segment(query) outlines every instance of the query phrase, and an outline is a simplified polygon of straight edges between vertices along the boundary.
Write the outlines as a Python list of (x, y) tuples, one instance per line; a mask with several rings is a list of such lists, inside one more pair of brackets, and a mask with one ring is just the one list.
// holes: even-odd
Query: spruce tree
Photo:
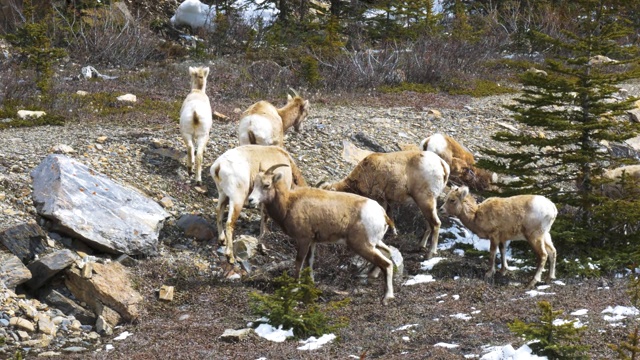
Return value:
[[(512, 153), (502, 153), (487, 149), (483, 151), (492, 158), (481, 161), (479, 165), (497, 172), (519, 177), (519, 181), (513, 183), (504, 190), (504, 195), (520, 193), (544, 194), (551, 197), (562, 211), (554, 227), (556, 238), (566, 250), (582, 249), (587, 253), (606, 244), (608, 247), (637, 245), (640, 219), (640, 203), (634, 198), (608, 199), (595, 191), (601, 183), (600, 176), (604, 168), (619, 166), (625, 160), (614, 157), (604, 149), (606, 144), (619, 143), (636, 135), (640, 128), (639, 124), (630, 122), (625, 115), (638, 98), (617, 99), (621, 82), (640, 77), (640, 49), (628, 40), (634, 29), (632, 23), (626, 16), (633, 9), (640, 8), (640, 0), (580, 0), (573, 3), (572, 10), (576, 11), (560, 36), (553, 37), (540, 33), (532, 34), (540, 41), (547, 44), (550, 51), (539, 68), (545, 72), (525, 71), (520, 78), (524, 90), (515, 103), (506, 107), (514, 112), (514, 118), (520, 125), (520, 133), (498, 132), (492, 137), (496, 140), (508, 143), (517, 150)], [(583, 243), (582, 247), (565, 246)]]

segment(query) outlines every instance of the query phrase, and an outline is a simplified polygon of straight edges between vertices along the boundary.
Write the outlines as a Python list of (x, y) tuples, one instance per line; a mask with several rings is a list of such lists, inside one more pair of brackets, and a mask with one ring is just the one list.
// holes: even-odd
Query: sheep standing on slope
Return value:
[[(210, 170), (212, 176), (217, 188), (219, 196), (216, 215), (219, 238), (219, 242), (226, 245), (226, 255), (230, 263), (235, 263), (235, 258), (233, 252), (233, 231), (237, 220), (248, 196), (252, 190), (254, 185), (253, 181), (258, 172), (277, 164), (286, 164), (290, 167), (278, 169), (278, 173), (283, 176), (282, 181), (287, 187), (307, 185), (299, 169), (289, 154), (282, 148), (274, 146), (245, 145), (227, 151), (216, 159)], [(260, 237), (266, 232), (266, 226), (267, 216), (263, 210), (261, 221)], [(223, 225), (224, 207), (229, 206), (228, 216), (225, 225)]]
[(302, 122), (308, 115), (310, 108), (309, 101), (304, 99), (296, 94), (294, 98), (288, 95), (288, 103), (283, 107), (278, 109), (267, 101), (260, 101), (250, 106), (242, 115), (239, 126), (239, 141), (240, 145), (246, 145), (250, 144), (283, 146), (284, 133), (292, 126), (298, 132), (302, 127)]
[(205, 92), (206, 88), (207, 77), (210, 71), (208, 67), (189, 67), (189, 71), (191, 79), (191, 91), (183, 102), (180, 114), (180, 128), (183, 139), (187, 148), (187, 168), (190, 176), (193, 172), (194, 161), (195, 167), (196, 182), (199, 186), (202, 182), (201, 175), (204, 153), (209, 138), (210, 130), (212, 126), (212, 112), (209, 99)]
[(498, 177), (496, 173), (490, 172), (475, 166), (475, 160), (473, 154), (466, 148), (450, 136), (437, 133), (422, 140), (419, 146), (421, 150), (426, 151), (434, 152), (442, 158), (449, 164), (451, 171), (451, 180), (460, 182), (478, 190), (485, 190), (489, 188), (498, 181)]
[(288, 165), (280, 164), (272, 167), (256, 176), (252, 193), (249, 197), (249, 203), (253, 206), (263, 203), (268, 214), (283, 230), (288, 235), (295, 239), (297, 246), (297, 253), (295, 263), (295, 276), (298, 277), (304, 263), (312, 269), (316, 244), (341, 242), (346, 244), (348, 248), (374, 265), (368, 275), (375, 277), (379, 268), (386, 274), (386, 291), (382, 301), (386, 305), (390, 299), (394, 298), (392, 281), (393, 275), (393, 263), (380, 252), (379, 248), (389, 250), (382, 240), (389, 227), (394, 225), (381, 206), (374, 201), (358, 195), (333, 192), (306, 187), (289, 190), (289, 186), (283, 181), (283, 174), (273, 172), (278, 167)]
[(387, 209), (391, 203), (403, 203), (413, 200), (419, 208), (425, 217), (426, 229), (420, 244), (420, 248), (425, 248), (428, 240), (431, 244), (428, 254), (429, 259), (437, 253), (439, 231), (441, 223), (437, 214), (437, 197), (443, 192), (449, 177), (449, 165), (437, 155), (431, 152), (417, 151), (400, 151), (389, 153), (373, 153), (364, 158), (347, 177), (340, 181), (333, 183), (322, 183), (317, 186), (323, 189), (354, 193), (375, 200)]
[[(604, 195), (613, 199), (618, 199), (626, 195), (636, 196), (640, 193), (640, 189), (638, 189), (638, 185), (640, 185), (640, 165), (628, 165), (613, 169), (605, 170), (602, 177), (611, 181), (608, 183), (602, 184), (601, 190)], [(631, 189), (623, 187), (623, 173), (626, 184), (631, 185)], [(629, 194), (625, 194), (625, 190), (632, 192)]]
[(464, 186), (452, 190), (448, 193), (441, 210), (448, 215), (457, 217), (461, 220), (462, 224), (478, 236), (490, 240), (490, 268), (484, 277), (491, 278), (495, 273), (495, 257), (498, 246), (501, 252), (502, 264), (500, 271), (503, 276), (508, 270), (505, 251), (505, 243), (510, 240), (525, 240), (529, 242), (537, 256), (537, 269), (532, 281), (528, 284), (528, 288), (532, 288), (536, 283), (541, 281), (541, 275), (548, 257), (550, 264), (549, 272), (547, 280), (555, 279), (556, 251), (551, 239), (550, 230), (557, 215), (557, 210), (553, 202), (542, 196), (536, 195), (522, 195), (505, 198), (492, 197), (479, 204), (469, 193), (468, 187)]

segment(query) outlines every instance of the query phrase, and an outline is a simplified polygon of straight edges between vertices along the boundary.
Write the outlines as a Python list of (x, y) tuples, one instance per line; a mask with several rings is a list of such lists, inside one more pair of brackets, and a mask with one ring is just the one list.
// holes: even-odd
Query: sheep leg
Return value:
[(268, 214), (263, 204), (260, 205), (261, 211), (261, 216), (260, 233), (259, 237), (261, 238), (270, 232), (269, 231), (267, 224), (268, 218), (269, 220)]
[(194, 149), (195, 151), (193, 140), (191, 136), (185, 136), (184, 139), (187, 149), (187, 154), (186, 165), (189, 176), (193, 175), (193, 167), (195, 154)]
[(430, 241), (430, 246), (427, 257), (429, 259), (436, 255), (441, 222), (438, 217), (437, 212), (437, 205), (435, 197), (427, 198), (421, 197), (423, 198), (414, 198), (425, 218), (426, 224), (426, 230), (419, 247), (425, 248), (428, 240)]
[(311, 241), (299, 240), (301, 241), (297, 241), (297, 253), (295, 261), (295, 265), (294, 274), (295, 278), (299, 278), (300, 273), (307, 257), (307, 255), (310, 249)]
[(385, 257), (378, 249), (369, 244), (366, 248), (360, 251), (359, 250), (359, 255), (376, 266), (378, 268), (382, 269), (386, 276), (386, 291), (384, 296), (382, 300), (383, 305), (388, 305), (389, 301), (394, 298), (393, 283), (393, 262)]
[[(372, 265), (368, 274), (369, 279), (370, 278), (378, 278), (379, 275), (382, 269), (378, 266)], [(381, 241), (376, 245), (377, 248), (382, 249), (389, 253), (389, 256), (391, 256), (391, 251), (389, 247)]]
[(195, 165), (196, 179), (196, 184), (201, 186), (202, 182), (201, 175), (204, 155), (204, 151), (208, 140), (208, 136), (205, 136), (197, 139), (196, 144)]
[(236, 223), (242, 209), (243, 203), (235, 203), (234, 201), (230, 201), (229, 206), (229, 210), (230, 212), (227, 221), (225, 225), (225, 231), (226, 243), (225, 254), (228, 258), (229, 263), (235, 263), (235, 259), (233, 251), (233, 235), (234, 227)]
[(544, 239), (547, 252), (549, 256), (549, 273), (547, 279), (548, 282), (556, 278), (555, 273), (556, 258), (557, 253), (555, 248), (552, 242), (551, 237), (549, 233), (545, 233)]
[(489, 265), (489, 269), (486, 273), (485, 275), (485, 279), (488, 280), (492, 278), (495, 273), (495, 260), (497, 249), (499, 242), (500, 241), (497, 241), (491, 240), (490, 246)]
[(310, 272), (311, 280), (314, 281), (314, 277), (313, 264), (315, 256), (316, 247), (316, 243), (312, 243), (309, 248), (309, 251), (305, 259), (306, 265), (310, 268)]
[(501, 275), (505, 275), (506, 274), (508, 270), (508, 266), (506, 256), (506, 243), (502, 242), (499, 245), (498, 244), (501, 256), (502, 267), (501, 265), (500, 273)]
[(219, 233), (218, 240), (220, 244), (224, 245), (226, 242), (225, 232), (223, 224), (224, 212), (224, 207), (229, 203), (229, 197), (223, 192), (218, 188), (219, 197), (217, 206), (216, 211), (216, 217), (218, 233)]
[(546, 263), (548, 257), (546, 249), (544, 242), (544, 235), (542, 235), (542, 238), (537, 238), (530, 242), (536, 254), (537, 260), (537, 267), (536, 272), (533, 278), (529, 284), (528, 284), (527, 288), (532, 288), (539, 282), (541, 282), (541, 274), (543, 270)]

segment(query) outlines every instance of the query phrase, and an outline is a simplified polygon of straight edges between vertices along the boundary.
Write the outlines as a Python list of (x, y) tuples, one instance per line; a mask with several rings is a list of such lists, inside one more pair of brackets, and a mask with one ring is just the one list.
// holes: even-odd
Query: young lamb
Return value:
[(275, 169), (286, 164), (280, 164), (272, 167), (265, 172), (261, 172), (256, 176), (255, 185), (248, 201), (253, 206), (263, 204), (268, 214), (282, 229), (287, 234), (296, 240), (297, 252), (295, 263), (295, 276), (298, 277), (303, 265), (308, 265), (312, 270), (316, 243), (345, 243), (348, 248), (374, 265), (369, 274), (372, 278), (376, 276), (378, 267), (386, 274), (386, 291), (382, 301), (385, 305), (394, 297), (392, 280), (393, 276), (393, 263), (380, 252), (379, 248), (388, 249), (382, 240), (388, 228), (394, 225), (382, 207), (374, 201), (358, 195), (334, 192), (313, 188), (298, 188), (291, 190), (284, 180), (284, 174), (274, 172)]
[(425, 248), (428, 240), (431, 244), (428, 253), (429, 258), (433, 257), (437, 251), (439, 231), (441, 223), (437, 214), (437, 197), (444, 191), (450, 172), (449, 165), (435, 153), (422, 151), (401, 151), (389, 153), (374, 153), (364, 158), (352, 171), (347, 177), (340, 181), (333, 183), (322, 183), (317, 186), (323, 189), (354, 193), (375, 200), (388, 210), (391, 203), (402, 203), (413, 200), (424, 214), (426, 225), (426, 230), (420, 244), (420, 248)]
[(485, 277), (490, 279), (495, 273), (495, 257), (497, 248), (500, 248), (502, 261), (501, 274), (505, 274), (508, 269), (505, 253), (506, 242), (510, 240), (527, 240), (532, 247), (538, 259), (536, 273), (527, 288), (532, 288), (536, 283), (541, 281), (541, 275), (548, 257), (550, 263), (548, 281), (555, 278), (556, 251), (550, 235), (550, 230), (557, 215), (557, 209), (553, 202), (542, 196), (536, 195), (522, 195), (505, 198), (491, 197), (480, 204), (470, 195), (468, 187), (465, 186), (451, 190), (447, 195), (441, 210), (448, 215), (457, 217), (461, 220), (462, 224), (478, 236), (490, 240), (490, 268)]
[[(274, 146), (245, 145), (227, 151), (216, 159), (210, 170), (211, 175), (216, 185), (219, 196), (216, 214), (219, 242), (226, 245), (226, 255), (230, 263), (235, 263), (235, 258), (233, 252), (233, 235), (234, 227), (247, 198), (254, 186), (253, 180), (260, 170), (278, 164), (286, 164), (290, 167), (277, 170), (283, 177), (283, 184), (289, 187), (296, 186), (306, 186), (306, 182), (291, 156), (282, 148)], [(266, 225), (267, 217), (263, 211), (261, 222), (260, 236), (264, 235), (267, 229)], [(223, 212), (226, 205), (230, 206), (225, 226), (223, 224)]]
[(450, 167), (451, 171), (451, 180), (465, 184), (477, 190), (485, 190), (491, 188), (498, 180), (497, 174), (477, 167), (475, 165), (475, 160), (473, 154), (465, 147), (450, 136), (437, 133), (422, 140), (419, 146), (423, 151), (430, 151), (435, 153), (445, 160)]
[(261, 145), (272, 145), (283, 146), (283, 142), (284, 134), (290, 127), (294, 127), (297, 132), (301, 130), (303, 120), (308, 116), (310, 108), (309, 100), (305, 100), (296, 93), (294, 98), (288, 95), (288, 103), (283, 107), (278, 109), (267, 101), (260, 101), (250, 106), (242, 115), (239, 126), (239, 141), (240, 145), (254, 144)]
[(209, 99), (205, 92), (206, 88), (207, 77), (210, 71), (208, 67), (189, 67), (189, 71), (191, 79), (191, 91), (183, 102), (180, 114), (180, 127), (181, 133), (187, 148), (187, 168), (190, 176), (193, 172), (194, 159), (195, 163), (196, 182), (199, 186), (202, 182), (201, 175), (204, 153), (209, 137), (210, 130), (212, 125), (212, 112)]

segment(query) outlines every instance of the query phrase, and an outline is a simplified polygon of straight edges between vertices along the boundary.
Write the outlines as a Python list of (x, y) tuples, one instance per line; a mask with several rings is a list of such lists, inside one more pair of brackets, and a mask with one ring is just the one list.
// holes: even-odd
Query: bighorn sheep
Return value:
[[(623, 173), (626, 183), (632, 184), (632, 189), (636, 190), (640, 182), (640, 165), (629, 165), (607, 170), (603, 174), (602, 178), (609, 180), (609, 182), (601, 185), (601, 188), (603, 195), (615, 199), (623, 196), (626, 188), (621, 184)], [(631, 195), (640, 193), (640, 188), (636, 191)]]
[(378, 267), (386, 274), (386, 291), (382, 301), (386, 305), (390, 299), (394, 298), (392, 281), (393, 273), (393, 263), (380, 252), (379, 248), (389, 250), (382, 240), (389, 226), (393, 227), (393, 223), (381, 206), (374, 201), (358, 195), (332, 192), (313, 188), (297, 188), (290, 191), (282, 173), (274, 173), (275, 169), (286, 164), (279, 164), (272, 167), (265, 172), (260, 172), (256, 177), (253, 191), (249, 197), (249, 203), (253, 206), (263, 204), (268, 214), (283, 230), (287, 234), (296, 240), (297, 252), (295, 263), (295, 276), (298, 277), (304, 262), (312, 269), (316, 243), (346, 243), (347, 247), (374, 265), (368, 275), (376, 277)]
[(183, 139), (187, 148), (187, 168), (190, 176), (193, 171), (194, 159), (195, 161), (195, 166), (196, 184), (202, 184), (201, 175), (204, 153), (209, 137), (210, 130), (212, 125), (212, 112), (209, 99), (205, 92), (206, 88), (207, 77), (209, 73), (209, 67), (189, 67), (189, 71), (191, 79), (191, 91), (183, 102), (180, 113), (180, 128)]
[[(210, 170), (218, 191), (219, 196), (216, 214), (219, 242), (226, 245), (226, 255), (230, 263), (235, 263), (235, 258), (233, 252), (233, 231), (237, 220), (248, 196), (252, 190), (254, 185), (253, 181), (260, 170), (278, 164), (288, 164), (289, 168), (277, 170), (283, 177), (283, 182), (287, 187), (298, 186), (306, 186), (306, 182), (291, 156), (282, 148), (273, 146), (245, 145), (227, 151), (216, 159)], [(263, 210), (261, 221), (260, 236), (266, 232), (266, 224), (267, 218)], [(229, 205), (228, 217), (223, 227), (223, 213), (225, 205)]]
[(422, 140), (419, 146), (421, 150), (434, 152), (442, 158), (449, 164), (451, 171), (451, 180), (454, 182), (459, 182), (478, 190), (485, 190), (491, 188), (498, 180), (497, 174), (477, 167), (475, 165), (475, 160), (473, 154), (467, 149), (450, 136), (437, 133)]
[(441, 223), (437, 215), (437, 198), (443, 191), (447, 183), (450, 171), (449, 165), (442, 159), (432, 152), (416, 151), (401, 151), (389, 153), (373, 153), (364, 158), (352, 171), (347, 177), (340, 181), (333, 183), (321, 183), (317, 186), (323, 189), (354, 193), (376, 200), (388, 210), (390, 203), (403, 203), (413, 199), (425, 217), (426, 225), (426, 230), (420, 244), (420, 248), (425, 248), (429, 239), (431, 244), (428, 254), (429, 258), (436, 254), (440, 227)]
[(459, 188), (452, 189), (447, 195), (441, 210), (448, 215), (457, 217), (461, 220), (462, 224), (478, 236), (490, 240), (490, 268), (484, 277), (491, 278), (495, 273), (495, 257), (497, 248), (500, 248), (502, 261), (501, 274), (505, 274), (508, 269), (505, 253), (506, 242), (510, 240), (527, 240), (532, 247), (538, 259), (536, 273), (527, 288), (532, 288), (536, 283), (541, 281), (541, 275), (548, 257), (550, 263), (548, 281), (555, 278), (556, 251), (550, 235), (550, 229), (557, 215), (557, 210), (553, 202), (542, 196), (536, 195), (521, 195), (505, 198), (492, 197), (479, 204), (470, 194), (468, 187), (464, 186)]
[(261, 145), (272, 145), (283, 146), (284, 134), (292, 125), (297, 132), (301, 130), (303, 121), (308, 115), (310, 108), (309, 100), (305, 100), (294, 91), (295, 97), (288, 95), (288, 103), (283, 107), (278, 109), (270, 103), (266, 101), (260, 101), (250, 106), (242, 115), (239, 126), (239, 141), (240, 145), (254, 144)]

